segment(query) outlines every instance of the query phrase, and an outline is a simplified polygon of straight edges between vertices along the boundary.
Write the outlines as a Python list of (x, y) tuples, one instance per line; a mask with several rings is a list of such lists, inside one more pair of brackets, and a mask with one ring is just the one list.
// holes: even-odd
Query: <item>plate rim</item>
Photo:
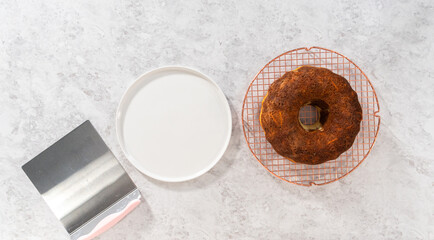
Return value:
[[(166, 182), (182, 182), (194, 179), (204, 174), (214, 167), (221, 159), (228, 148), (232, 134), (232, 113), (226, 96), (217, 83), (211, 78), (205, 74), (193, 68), (177, 65), (168, 65), (149, 70), (138, 77), (131, 83), (128, 86), (123, 93), (116, 110), (115, 125), (117, 139), (122, 151), (130, 163), (138, 170), (145, 175), (154, 179)], [(219, 145), (219, 152), (209, 164), (204, 168), (191, 175), (180, 177), (165, 177), (148, 170), (133, 157), (127, 150), (123, 138), (123, 131), (121, 128), (123, 125), (123, 112), (130, 105), (126, 99), (134, 95), (133, 91), (138, 88), (135, 86), (146, 80), (147, 77), (153, 74), (169, 71), (176, 70), (196, 75), (209, 82), (215, 86), (221, 103), (224, 107), (228, 117), (227, 118), (228, 127), (226, 132), (225, 141), (222, 145)]]

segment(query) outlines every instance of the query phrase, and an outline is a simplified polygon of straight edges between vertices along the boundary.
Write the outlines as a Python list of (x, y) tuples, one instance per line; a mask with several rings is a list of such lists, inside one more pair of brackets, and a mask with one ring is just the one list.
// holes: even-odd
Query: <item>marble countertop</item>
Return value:
[[(85, 120), (91, 121), (135, 182), (145, 198), (144, 203), (121, 222), (98, 238), (102, 240), (119, 239), (434, 239), (434, 45), (434, 4), (431, 0), (405, 1), (374, 0), (370, 1), (315, 1), (292, 3), (285, 1), (141, 1), (124, 0), (70, 1), (24, 1), (0, 1), (0, 193), (0, 239), (67, 239), (67, 234), (21, 169), (22, 165)], [(242, 101), (248, 84), (263, 65), (276, 56), (292, 48), (318, 46), (332, 49), (347, 56), (363, 69), (377, 91), (381, 109), (381, 125), (376, 144), (371, 153), (358, 169), (341, 180), (324, 186), (303, 187), (287, 183), (272, 176), (252, 156), (244, 140), (240, 120)], [(115, 137), (115, 111), (122, 94), (130, 83), (142, 73), (157, 67), (174, 64), (193, 67), (212, 77), (220, 86), (229, 100), (233, 116), (233, 133), (230, 145), (222, 160), (208, 173), (195, 180), (182, 183), (165, 183), (153, 180), (140, 173), (126, 160)]]

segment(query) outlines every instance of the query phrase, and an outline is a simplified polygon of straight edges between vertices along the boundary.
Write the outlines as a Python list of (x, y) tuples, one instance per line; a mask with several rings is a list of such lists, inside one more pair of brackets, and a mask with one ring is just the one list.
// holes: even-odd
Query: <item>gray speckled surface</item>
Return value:
[[(98, 239), (388, 239), (434, 239), (434, 67), (434, 4), (431, 0), (415, 1), (312, 1), (307, 2), (267, 1), (193, 1), (183, 3), (172, 1), (22, 1), (0, 1), (0, 209), (0, 239), (67, 239), (66, 233), (19, 167), (86, 119), (90, 119), (141, 190), (146, 200), (140, 207)], [(262, 168), (249, 151), (242, 136), (240, 114), (244, 93), (251, 79), (272, 58), (288, 50), (313, 45), (325, 47), (346, 55), (362, 68), (376, 88), (381, 107), (382, 126), (374, 149), (358, 169), (340, 181), (324, 186), (306, 188), (287, 183), (275, 178)], [(231, 144), (223, 159), (208, 173), (195, 180), (179, 184), (157, 182), (142, 175), (125, 159), (116, 140), (114, 124), (115, 110), (123, 92), (134, 79), (144, 72), (157, 67), (172, 64), (191, 66), (210, 76), (222, 87), (232, 107), (234, 127)]]

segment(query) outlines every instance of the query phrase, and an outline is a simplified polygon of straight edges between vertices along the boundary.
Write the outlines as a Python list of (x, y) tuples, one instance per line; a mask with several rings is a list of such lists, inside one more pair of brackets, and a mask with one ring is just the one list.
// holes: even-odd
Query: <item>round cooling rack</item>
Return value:
[[(283, 180), (303, 186), (322, 185), (335, 181), (345, 176), (358, 167), (368, 155), (374, 144), (380, 127), (379, 104), (375, 91), (370, 81), (360, 68), (345, 56), (334, 51), (318, 47), (300, 48), (283, 53), (269, 62), (255, 77), (249, 86), (243, 102), (242, 117), (244, 136), (251, 151), (255, 157), (270, 173)], [(345, 77), (356, 92), (363, 111), (363, 117), (360, 130), (351, 148), (340, 155), (337, 159), (317, 165), (310, 165), (295, 163), (279, 155), (266, 139), (263, 130), (260, 125), (259, 115), (261, 110), (261, 103), (271, 84), (285, 73), (304, 65), (327, 68), (335, 73)], [(304, 124), (312, 124), (317, 118), (316, 110), (305, 106), (300, 111), (299, 120)]]

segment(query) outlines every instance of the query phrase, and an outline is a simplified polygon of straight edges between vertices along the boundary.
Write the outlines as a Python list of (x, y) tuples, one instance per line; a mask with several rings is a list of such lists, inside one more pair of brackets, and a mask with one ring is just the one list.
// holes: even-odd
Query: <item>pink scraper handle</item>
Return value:
[(90, 240), (106, 231), (117, 223), (121, 220), (129, 213), (140, 204), (140, 200), (137, 199), (132, 201), (121, 211), (116, 213), (114, 213), (108, 216), (98, 223), (93, 230), (89, 233), (78, 238), (78, 240)]

